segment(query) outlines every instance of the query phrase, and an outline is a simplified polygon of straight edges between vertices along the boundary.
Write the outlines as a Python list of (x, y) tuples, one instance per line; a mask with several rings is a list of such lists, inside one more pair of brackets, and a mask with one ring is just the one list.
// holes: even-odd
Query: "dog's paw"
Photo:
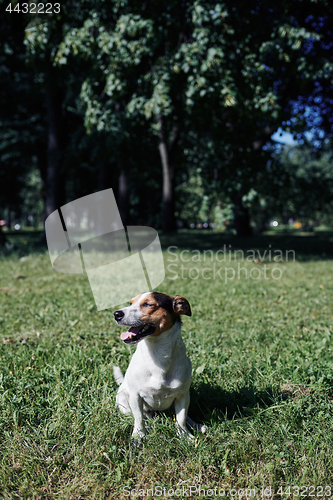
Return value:
[(130, 443), (133, 448), (139, 448), (142, 444), (143, 443), (143, 439), (139, 437), (140, 438), (133, 438), (131, 439), (131, 443)]
[(150, 419), (154, 417), (156, 413), (155, 411), (151, 410), (145, 412), (145, 417), (148, 419)]
[(131, 446), (137, 448), (141, 446), (143, 442), (143, 438), (145, 437), (145, 434), (140, 432), (141, 433), (133, 433), (131, 437)]
[(203, 434), (205, 434), (207, 433), (207, 429), (205, 425), (196, 423), (189, 417), (187, 417), (186, 421), (190, 430), (193, 431), (193, 430), (198, 431), (199, 431)]
[(195, 424), (195, 426), (188, 425), (191, 432), (196, 431), (197, 433), (199, 432), (203, 434), (206, 434), (207, 432), (207, 427), (205, 425), (201, 424)]
[(190, 441), (195, 439), (193, 435), (187, 430), (181, 429), (183, 428), (178, 427), (177, 432), (177, 434), (178, 438), (186, 440), (190, 440)]

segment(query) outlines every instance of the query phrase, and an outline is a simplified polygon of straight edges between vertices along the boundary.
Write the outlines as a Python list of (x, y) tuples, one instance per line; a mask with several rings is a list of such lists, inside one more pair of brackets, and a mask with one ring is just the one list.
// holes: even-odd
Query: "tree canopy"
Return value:
[[(196, 0), (151, 2), (105, 1), (98, 2), (72, 0), (62, 7), (59, 14), (50, 16), (23, 14), (19, 28), (20, 43), (14, 41), (12, 27), (1, 35), (4, 52), (2, 70), (11, 75), (10, 60), (19, 66), (15, 88), (7, 85), (8, 94), (19, 95), (21, 85), (27, 94), (39, 97), (38, 103), (26, 99), (23, 106), (15, 105), (21, 116), (7, 109), (1, 117), (3, 128), (9, 116), (19, 116), (19, 125), (13, 127), (15, 134), (24, 123), (23, 115), (31, 116), (25, 131), (30, 146), (39, 140), (36, 155), (45, 186), (46, 215), (71, 196), (114, 184), (124, 220), (148, 221), (169, 231), (175, 229), (176, 218), (181, 219), (193, 180), (199, 176), (200, 189), (193, 188), (192, 200), (208, 195), (212, 203), (232, 203), (237, 234), (246, 235), (250, 233), (247, 199), (251, 190), (265, 190), (265, 182), (272, 177), (266, 165), (272, 156), (272, 148), (268, 146), (272, 134), (282, 125), (300, 139), (310, 132), (314, 149), (327, 148), (332, 136), (332, 4), (326, 0), (236, 1), (217, 2)], [(20, 154), (34, 156), (20, 145)], [(10, 147), (3, 139), (3, 150), (7, 155)], [(305, 183), (302, 188), (304, 193), (312, 185)], [(28, 81), (23, 77), (33, 71)], [(274, 169), (277, 180), (281, 173)]]

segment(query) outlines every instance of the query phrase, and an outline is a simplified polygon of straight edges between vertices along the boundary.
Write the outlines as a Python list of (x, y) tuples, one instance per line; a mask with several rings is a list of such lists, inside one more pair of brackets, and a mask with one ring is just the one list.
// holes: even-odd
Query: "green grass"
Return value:
[[(34, 247), (34, 243), (17, 240), (15, 253), (0, 256), (0, 322), (1, 328), (0, 411), (0, 498), (9, 499), (22, 498), (57, 499), (124, 498), (124, 487), (139, 488), (224, 488), (227, 493), (230, 489), (271, 487), (276, 492), (280, 486), (328, 486), (332, 484), (333, 468), (333, 430), (332, 291), (332, 243), (314, 238), (274, 238), (270, 236), (241, 241), (203, 232), (181, 232), (177, 237), (162, 239), (164, 249), (169, 245), (178, 246), (177, 257), (183, 249), (217, 250), (225, 244), (244, 249), (296, 248), (296, 262), (226, 262), (216, 266), (236, 269), (236, 278), (225, 283), (224, 279), (203, 280), (202, 269), (213, 267), (213, 262), (185, 262), (184, 269), (197, 268), (200, 277), (196, 279), (173, 279), (183, 263), (178, 260), (158, 290), (170, 294), (182, 294), (190, 301), (193, 315), (183, 320), (183, 335), (193, 367), (190, 414), (193, 419), (208, 424), (208, 434), (197, 436), (194, 444), (177, 438), (174, 417), (171, 411), (153, 418), (149, 435), (140, 449), (130, 448), (132, 419), (121, 414), (115, 408), (116, 385), (112, 376), (112, 365), (117, 364), (125, 371), (133, 350), (121, 342), (118, 336), (121, 330), (114, 322), (111, 310), (97, 312), (86, 277), (60, 274), (52, 270), (48, 255)], [(237, 279), (237, 267), (239, 263), (248, 270), (281, 268), (282, 279)], [(170, 254), (165, 250), (165, 264), (170, 265)]]

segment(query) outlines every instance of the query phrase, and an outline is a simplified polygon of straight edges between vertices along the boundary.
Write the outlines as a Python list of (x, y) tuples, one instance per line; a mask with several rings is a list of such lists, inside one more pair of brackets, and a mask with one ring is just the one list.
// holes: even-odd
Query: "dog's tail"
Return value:
[(113, 366), (113, 374), (116, 381), (118, 385), (121, 385), (124, 379), (124, 377), (119, 367), (117, 366)]

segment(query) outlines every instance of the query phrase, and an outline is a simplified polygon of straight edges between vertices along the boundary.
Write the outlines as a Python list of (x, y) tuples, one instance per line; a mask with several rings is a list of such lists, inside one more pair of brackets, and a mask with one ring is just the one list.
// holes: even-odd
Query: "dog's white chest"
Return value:
[(157, 411), (161, 411), (165, 410), (170, 407), (177, 396), (184, 391), (188, 384), (179, 383), (175, 383), (173, 387), (164, 384), (159, 386), (152, 381), (152, 385), (148, 385), (140, 391), (140, 395), (142, 398), (146, 407), (151, 410)]
[(154, 370), (142, 380), (142, 385), (140, 388), (140, 394), (148, 408), (156, 411), (160, 410), (164, 410), (170, 407), (177, 396), (182, 393), (188, 390), (190, 385), (191, 380), (190, 363), (189, 366), (189, 370), (179, 372), (177, 369), (167, 374)]
[(143, 386), (143, 392), (154, 395), (160, 395), (162, 399), (169, 396), (176, 395), (184, 389), (185, 384), (186, 380), (184, 379), (180, 380), (175, 378), (166, 378), (156, 377), (156, 375), (152, 375), (148, 377)]

